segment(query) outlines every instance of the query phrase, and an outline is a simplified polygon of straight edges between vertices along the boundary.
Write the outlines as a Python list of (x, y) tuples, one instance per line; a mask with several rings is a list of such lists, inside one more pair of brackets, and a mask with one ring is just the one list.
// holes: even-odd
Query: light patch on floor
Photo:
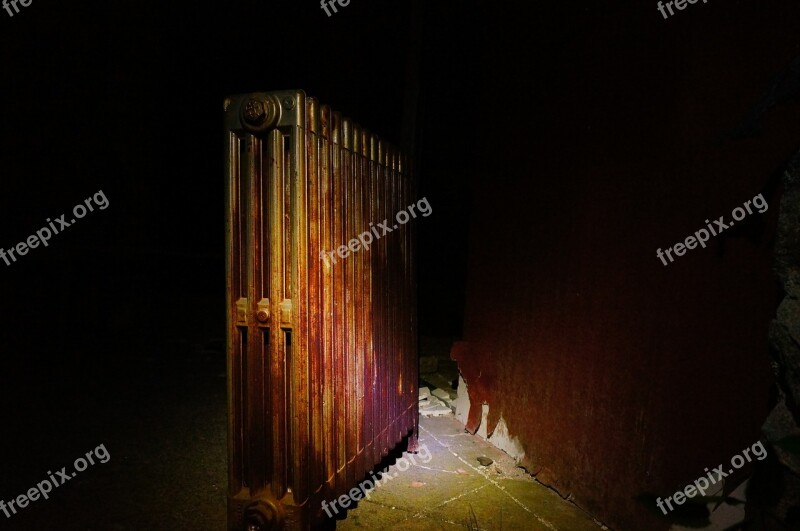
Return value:
[[(463, 425), (451, 416), (421, 417), (420, 422), (420, 444), (425, 445), (430, 453), (430, 460), (424, 463), (419, 460), (404, 472), (393, 465), (389, 467), (387, 475), (392, 478), (373, 490), (369, 498), (359, 502), (357, 507), (348, 511), (346, 519), (337, 521), (337, 529), (450, 530), (501, 530), (594, 531), (603, 528), (586, 513), (551, 490), (538, 483), (516, 464), (514, 459), (485, 440), (465, 432)], [(479, 464), (478, 457), (491, 460), (487, 467)]]

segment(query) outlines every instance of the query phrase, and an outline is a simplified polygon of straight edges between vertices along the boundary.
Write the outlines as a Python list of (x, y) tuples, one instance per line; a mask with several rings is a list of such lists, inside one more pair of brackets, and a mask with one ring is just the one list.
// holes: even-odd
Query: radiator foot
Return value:
[(410, 453), (417, 453), (419, 450), (419, 442), (418, 433), (415, 432), (409, 435), (408, 440), (407, 451)]
[(229, 498), (229, 529), (233, 531), (270, 531), (283, 529), (286, 522), (283, 506), (281, 503), (263, 496), (261, 497), (251, 498), (248, 489), (243, 489), (238, 494)]
[(284, 517), (281, 504), (277, 503), (272, 500), (263, 498), (255, 501), (249, 505), (245, 511), (245, 531), (270, 531), (283, 529), (284, 523)]

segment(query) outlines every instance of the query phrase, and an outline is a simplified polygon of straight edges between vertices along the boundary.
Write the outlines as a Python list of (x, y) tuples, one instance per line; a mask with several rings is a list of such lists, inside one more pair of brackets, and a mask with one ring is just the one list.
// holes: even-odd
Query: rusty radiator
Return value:
[[(410, 204), (414, 195), (408, 160), (395, 148), (299, 90), (236, 95), (225, 100), (229, 457), (229, 529), (307, 529), (323, 519), (321, 503), (347, 493), (395, 446), (408, 436), (409, 450), (416, 450), (418, 425), (417, 390), (415, 243), (411, 224), (375, 238), (367, 248), (352, 241), (367, 231), (380, 236), (375, 226)], [(349, 245), (349, 256), (335, 253)]]

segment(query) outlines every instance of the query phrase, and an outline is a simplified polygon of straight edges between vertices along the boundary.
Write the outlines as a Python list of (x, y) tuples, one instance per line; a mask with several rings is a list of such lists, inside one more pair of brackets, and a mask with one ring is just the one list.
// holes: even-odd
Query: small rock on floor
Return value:
[(419, 399), (420, 401), (428, 399), (431, 395), (430, 391), (428, 387), (423, 387), (419, 388)]

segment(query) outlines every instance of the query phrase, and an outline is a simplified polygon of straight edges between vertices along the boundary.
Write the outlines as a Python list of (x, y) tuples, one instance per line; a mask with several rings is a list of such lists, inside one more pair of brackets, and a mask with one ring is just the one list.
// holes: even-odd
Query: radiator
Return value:
[[(229, 530), (308, 529), (323, 520), (322, 503), (346, 493), (407, 436), (409, 451), (416, 451), (418, 428), (415, 241), (412, 223), (383, 235), (375, 227), (409, 205), (415, 193), (407, 158), (388, 143), (300, 91), (241, 94), (225, 99), (226, 166), (227, 346), (229, 441)], [(367, 248), (352, 241), (367, 232), (375, 238)]]

